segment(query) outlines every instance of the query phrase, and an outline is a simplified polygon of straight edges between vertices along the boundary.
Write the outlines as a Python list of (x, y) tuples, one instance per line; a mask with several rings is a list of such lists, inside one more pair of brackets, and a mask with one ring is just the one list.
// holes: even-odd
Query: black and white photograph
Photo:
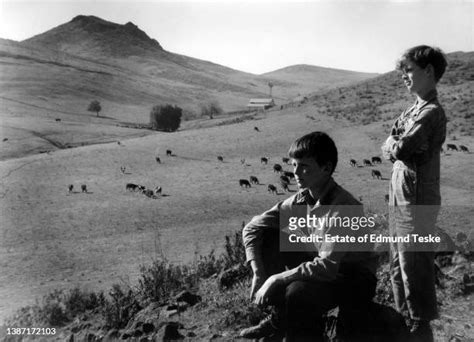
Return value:
[(474, 2), (470, 0), (301, 0), (147, 0), (0, 0), (0, 341), (155, 341), (474, 342)]

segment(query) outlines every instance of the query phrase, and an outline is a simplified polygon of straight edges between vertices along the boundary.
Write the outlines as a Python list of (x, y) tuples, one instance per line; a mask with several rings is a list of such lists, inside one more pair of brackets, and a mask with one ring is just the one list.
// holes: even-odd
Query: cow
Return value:
[(295, 179), (295, 176), (293, 172), (289, 171), (285, 171), (284, 170), (283, 175), (289, 178), (290, 179)]
[(248, 180), (244, 179), (240, 179), (239, 181), (239, 185), (242, 187), (250, 188), (251, 186), (250, 182)]
[(142, 185), (137, 185), (137, 189), (138, 191), (143, 193), (146, 189), (146, 187)]
[(269, 184), (267, 188), (268, 190), (268, 192), (277, 194), (277, 189), (273, 184)]
[(454, 144), (449, 144), (445, 145), (447, 146), (447, 151), (453, 150), (458, 151), (458, 149), (456, 145)]
[(87, 185), (86, 184), (82, 184), (81, 186), (81, 190), (84, 194), (84, 192), (87, 193)]
[(287, 176), (283, 175), (281, 176), (280, 177), (280, 183), (283, 184), (290, 184), (290, 180)]
[(469, 154), (469, 149), (464, 145), (459, 145), (460, 150), (463, 152), (468, 152)]
[(154, 192), (155, 195), (162, 194), (162, 188), (161, 186), (157, 187), (159, 186), (155, 187)]
[(126, 184), (126, 190), (131, 191), (137, 191), (139, 186), (135, 184), (131, 183), (127, 183), (129, 184)]
[(172, 156), (172, 151), (170, 150), (166, 150), (166, 156)]
[(56, 122), (60, 122), (62, 120), (60, 118), (56, 118), (55, 120)]
[(281, 185), (284, 191), (289, 192), (290, 192), (289, 185), (289, 184), (281, 182)]
[(290, 164), (290, 158), (284, 157), (283, 156), (282, 161), (284, 164)]
[(255, 184), (259, 184), (259, 181), (257, 177), (255, 176), (250, 176), (250, 183)]
[(381, 172), (378, 170), (372, 170), (371, 174), (373, 178), (381, 179), (382, 177)]
[(267, 164), (268, 162), (268, 158), (266, 157), (261, 157), (260, 161), (261, 161), (262, 164)]
[(350, 161), (350, 165), (353, 167), (356, 167), (357, 165), (357, 161), (355, 159), (351, 159)]
[(71, 183), (68, 187), (69, 192), (70, 194), (73, 190), (74, 187)]
[(364, 166), (372, 166), (372, 164), (370, 160), (366, 159), (363, 160)]
[(371, 158), (372, 163), (374, 164), (378, 163), (376, 164), (381, 164), (382, 162), (381, 158), (376, 156), (375, 156)]
[(243, 158), (240, 160), (241, 164), (245, 164), (245, 160), (246, 162), (245, 158)]
[(223, 160), (224, 160), (222, 156), (218, 156), (217, 159), (218, 161), (223, 162)]
[(155, 157), (155, 159), (157, 163), (161, 163), (161, 159), (159, 157)]
[(119, 141), (116, 142), (118, 143), (116, 144), (121, 145), (121, 142)]
[(141, 192), (146, 196), (150, 198), (156, 198), (155, 194), (154, 196), (154, 191), (150, 189), (146, 189)]
[(1, 141), (5, 142), (8, 141), (8, 138), (5, 138)]
[(279, 164), (274, 164), (273, 169), (274, 172), (278, 172), (278, 173), (282, 172), (282, 166)]
[(126, 171), (126, 167), (122, 166), (120, 168), (122, 174), (124, 174)]
[(256, 126), (254, 128), (255, 131), (260, 132), (259, 128)]

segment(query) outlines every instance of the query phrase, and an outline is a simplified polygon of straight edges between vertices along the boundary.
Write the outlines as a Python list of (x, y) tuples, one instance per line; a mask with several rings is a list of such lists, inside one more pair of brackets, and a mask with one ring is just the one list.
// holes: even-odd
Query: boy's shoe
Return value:
[(412, 326), (410, 330), (410, 341), (413, 342), (434, 342), (434, 339), (432, 330), (429, 321), (419, 320), (413, 320), (412, 322)]
[(273, 337), (277, 338), (282, 336), (281, 328), (279, 329), (278, 325), (275, 321), (274, 315), (269, 315), (261, 321), (258, 325), (244, 329), (240, 333), (240, 337), (251, 339), (258, 339), (268, 337)]

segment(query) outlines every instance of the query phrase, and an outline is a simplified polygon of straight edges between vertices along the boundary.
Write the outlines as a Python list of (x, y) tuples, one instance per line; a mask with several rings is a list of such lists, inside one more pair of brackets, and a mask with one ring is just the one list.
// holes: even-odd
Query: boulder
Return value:
[(155, 341), (163, 342), (179, 340), (185, 339), (183, 335), (179, 333), (178, 329), (180, 329), (184, 327), (178, 322), (165, 322), (161, 327), (158, 332), (157, 332)]

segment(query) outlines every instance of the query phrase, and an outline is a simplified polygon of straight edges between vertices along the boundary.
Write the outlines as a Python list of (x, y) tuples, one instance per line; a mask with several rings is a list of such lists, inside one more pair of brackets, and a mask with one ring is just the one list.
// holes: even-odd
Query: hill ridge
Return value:
[(45, 32), (22, 41), (25, 45), (42, 46), (61, 51), (81, 55), (104, 55), (121, 56), (138, 55), (150, 53), (163, 52), (163, 48), (156, 39), (151, 38), (135, 24), (128, 22), (124, 25), (111, 22), (95, 16), (78, 15), (68, 22)]

